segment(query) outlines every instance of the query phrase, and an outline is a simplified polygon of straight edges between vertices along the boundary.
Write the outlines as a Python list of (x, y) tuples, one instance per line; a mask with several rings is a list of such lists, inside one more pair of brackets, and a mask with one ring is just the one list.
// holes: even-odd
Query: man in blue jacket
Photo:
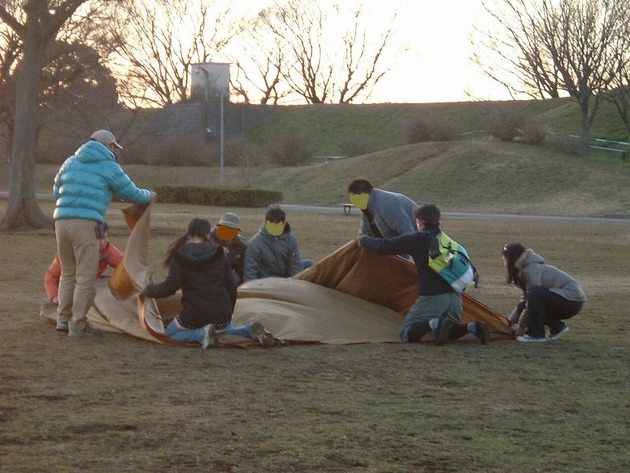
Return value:
[(104, 226), (106, 213), (114, 194), (127, 203), (146, 204), (157, 198), (156, 194), (146, 189), (140, 189), (131, 180), (116, 161), (116, 151), (123, 149), (116, 141), (114, 136), (109, 130), (98, 130), (92, 134), (91, 139), (80, 147), (76, 152), (63, 163), (55, 178), (53, 189), (55, 201), (54, 219), (58, 253), (61, 261), (62, 272), (59, 287), (57, 321), (57, 330), (67, 332), (70, 337), (92, 336), (97, 332), (88, 324), (86, 315), (93, 303), (95, 292), (96, 270), (98, 265), (99, 251), (98, 239)]

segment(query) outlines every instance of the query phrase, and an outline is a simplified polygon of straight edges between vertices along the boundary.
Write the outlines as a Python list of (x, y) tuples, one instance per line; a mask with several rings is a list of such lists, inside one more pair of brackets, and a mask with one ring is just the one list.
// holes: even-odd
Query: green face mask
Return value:
[(359, 194), (350, 194), (349, 198), (350, 198), (351, 203), (356, 207), (363, 210), (367, 209), (368, 205), (369, 196), (371, 196), (367, 193), (363, 193)]
[(273, 236), (278, 236), (282, 234), (284, 230), (285, 224), (284, 222), (275, 223), (269, 222), (268, 221), (265, 225), (265, 229), (266, 228), (268, 233)]

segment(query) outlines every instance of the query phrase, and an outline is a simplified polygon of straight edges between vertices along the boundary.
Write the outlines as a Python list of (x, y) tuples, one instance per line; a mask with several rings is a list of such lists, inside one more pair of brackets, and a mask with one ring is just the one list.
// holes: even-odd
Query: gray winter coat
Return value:
[[(417, 230), (414, 213), (417, 204), (405, 195), (374, 188), (371, 193), (368, 202), (368, 211), (374, 216), (374, 223), (384, 238), (392, 238), (403, 235), (413, 233)], [(365, 212), (363, 212), (360, 226), (358, 236), (364, 235), (373, 237), (377, 236), (372, 232), (368, 218)]]
[[(551, 265), (546, 264), (543, 257), (537, 254), (531, 249), (527, 249), (516, 261), (514, 265), (519, 271), (519, 275), (523, 291), (523, 301), (527, 296), (527, 291), (534, 286), (542, 286), (568, 300), (577, 301), (586, 301), (586, 296), (580, 284), (571, 276), (567, 273)], [(521, 303), (510, 316), (511, 323), (516, 322), (524, 307)]]
[(291, 227), (287, 222), (284, 233), (276, 237), (269, 234), (264, 224), (257, 233), (249, 240), (245, 254), (244, 275), (244, 281), (269, 277), (289, 277), (295, 275), (303, 269), (296, 238), (291, 233)]

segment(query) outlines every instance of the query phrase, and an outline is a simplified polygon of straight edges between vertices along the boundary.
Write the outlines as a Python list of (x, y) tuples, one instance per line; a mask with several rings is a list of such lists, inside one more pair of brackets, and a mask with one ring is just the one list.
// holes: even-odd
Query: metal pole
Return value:
[(222, 92), (220, 95), (220, 184), (222, 185), (224, 182), (224, 96)]

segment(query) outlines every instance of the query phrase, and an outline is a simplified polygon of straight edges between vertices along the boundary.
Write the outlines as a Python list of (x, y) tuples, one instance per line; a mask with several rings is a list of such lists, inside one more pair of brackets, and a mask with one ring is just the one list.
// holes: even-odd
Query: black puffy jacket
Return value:
[(187, 243), (177, 250), (170, 261), (168, 276), (162, 283), (148, 285), (144, 291), (144, 295), (155, 298), (166, 297), (174, 294), (178, 289), (182, 289), (182, 310), (178, 317), (179, 322), (187, 328), (197, 328), (210, 324), (230, 323), (236, 300), (236, 287), (231, 275), (230, 268), (222, 248), (208, 241), (198, 243)]

